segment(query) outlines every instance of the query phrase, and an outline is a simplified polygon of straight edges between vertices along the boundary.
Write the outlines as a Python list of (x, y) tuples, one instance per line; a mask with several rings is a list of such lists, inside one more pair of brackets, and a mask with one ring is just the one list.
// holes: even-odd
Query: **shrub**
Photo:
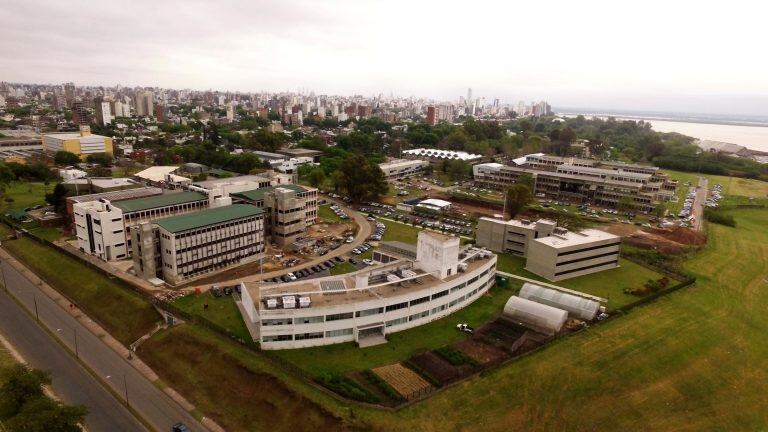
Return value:
[(346, 398), (363, 402), (376, 403), (380, 401), (379, 398), (360, 386), (353, 380), (346, 376), (341, 374), (336, 374), (326, 373), (317, 378), (318, 382), (327, 388)]
[(474, 366), (477, 366), (477, 361), (473, 358), (465, 353), (449, 346), (445, 346), (434, 350), (435, 353), (450, 363), (451, 365), (456, 366), (467, 364)]
[(376, 386), (389, 398), (396, 401), (403, 401), (406, 399), (396, 391), (385, 381), (375, 373), (370, 370), (366, 370), (362, 373), (368, 381), (372, 384)]
[(715, 210), (709, 209), (705, 209), (704, 214), (704, 218), (708, 221), (714, 223), (731, 227), (736, 227), (736, 222), (732, 215), (728, 214)]

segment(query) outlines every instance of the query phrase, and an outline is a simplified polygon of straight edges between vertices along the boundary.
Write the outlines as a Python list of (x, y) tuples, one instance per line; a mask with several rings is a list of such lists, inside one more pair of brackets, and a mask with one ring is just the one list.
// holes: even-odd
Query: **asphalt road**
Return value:
[(705, 177), (699, 177), (698, 186), (696, 192), (696, 194), (692, 208), (695, 219), (694, 228), (697, 231), (701, 231), (703, 227), (704, 210), (708, 193), (708, 179)]
[(0, 331), (31, 367), (50, 371), (52, 378), (52, 390), (63, 402), (73, 405), (85, 405), (89, 411), (84, 424), (89, 431), (121, 431), (129, 432), (146, 430), (137, 419), (81, 366), (66, 350), (38, 325), (34, 319), (6, 294), (4, 290), (0, 289)]
[[(59, 340), (73, 352), (77, 351), (79, 357), (118, 397), (118, 404), (124, 402), (127, 393), (128, 402), (152, 428), (158, 431), (170, 431), (172, 426), (179, 421), (184, 422), (194, 432), (207, 430), (185, 410), (137, 370), (124, 358), (109, 347), (97, 336), (92, 333), (68, 312), (59, 306), (21, 273), (3, 260), (2, 265), (6, 285), (19, 302), (29, 311), (34, 311), (36, 302), (40, 320)], [(38, 351), (36, 355), (44, 362), (34, 366), (44, 369), (53, 369), (56, 364), (50, 363), (43, 350), (45, 344), (30, 344), (29, 349)], [(121, 421), (121, 411), (110, 409), (103, 411), (103, 416)], [(103, 429), (95, 427), (91, 431), (136, 430), (144, 430), (140, 426), (126, 429), (118, 429), (111, 425)], [(13, 332), (9, 332), (8, 339), (14, 342)], [(101, 410), (101, 406), (95, 406), (93, 412)], [(26, 321), (33, 320), (30, 315), (26, 315)], [(100, 397), (106, 399), (107, 395), (105, 391)], [(79, 385), (86, 386), (81, 379)], [(114, 396), (108, 396), (114, 402)]]

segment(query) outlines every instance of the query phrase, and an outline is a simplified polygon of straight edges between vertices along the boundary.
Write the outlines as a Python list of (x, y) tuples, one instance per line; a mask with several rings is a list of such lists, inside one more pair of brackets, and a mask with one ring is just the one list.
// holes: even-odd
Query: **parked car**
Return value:
[(191, 430), (184, 424), (180, 422), (174, 425), (171, 430), (173, 432), (191, 432)]
[(349, 258), (348, 261), (350, 264), (357, 265), (358, 263), (358, 261), (357, 260), (353, 258)]

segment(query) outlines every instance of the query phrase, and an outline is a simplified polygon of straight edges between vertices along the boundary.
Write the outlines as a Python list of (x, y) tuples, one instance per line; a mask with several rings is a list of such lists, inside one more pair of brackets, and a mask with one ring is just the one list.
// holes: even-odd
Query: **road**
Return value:
[(708, 179), (704, 177), (699, 177), (698, 185), (695, 198), (692, 207), (693, 211), (693, 215), (695, 218), (695, 222), (693, 226), (694, 230), (699, 231), (703, 230), (703, 221), (704, 217), (703, 213), (705, 208), (708, 191)]
[[(205, 431), (206, 429), (175, 401), (131, 365), (129, 360), (118, 354), (76, 319), (69, 311), (62, 308), (20, 272), (3, 259), (1, 266), (6, 284), (13, 296), (29, 311), (38, 311), (40, 322), (70, 350), (77, 353), (81, 361), (108, 386), (121, 402), (127, 400), (130, 406), (154, 429), (160, 431), (169, 431), (174, 424), (180, 421), (184, 423), (194, 431)], [(54, 364), (48, 364), (47, 359), (45, 364), (38, 365), (44, 369), (53, 369)], [(111, 427), (104, 429), (89, 429), (91, 430), (117, 430)], [(46, 359), (41, 351), (37, 353), (41, 358)], [(143, 430), (134, 428), (125, 430)], [(27, 314), (28, 320), (33, 319)]]
[(52, 390), (64, 403), (73, 405), (77, 404), (86, 406), (89, 411), (84, 424), (88, 430), (93, 432), (104, 431), (112, 431), (129, 432), (146, 430), (122, 403), (118, 401), (57, 342), (37, 324), (35, 320), (4, 291), (0, 288), (0, 331), (31, 367), (52, 372)]

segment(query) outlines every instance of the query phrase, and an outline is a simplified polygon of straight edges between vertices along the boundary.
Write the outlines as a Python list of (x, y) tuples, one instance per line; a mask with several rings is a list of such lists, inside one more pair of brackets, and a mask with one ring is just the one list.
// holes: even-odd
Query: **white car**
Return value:
[(297, 277), (292, 273), (288, 273), (286, 276), (292, 281), (298, 280), (297, 279)]
[(370, 259), (363, 259), (362, 262), (367, 265), (370, 266), (374, 265), (374, 261)]
[(347, 237), (347, 240), (346, 238), (345, 243), (352, 243), (354, 239), (354, 238), (350, 236), (351, 237)]

